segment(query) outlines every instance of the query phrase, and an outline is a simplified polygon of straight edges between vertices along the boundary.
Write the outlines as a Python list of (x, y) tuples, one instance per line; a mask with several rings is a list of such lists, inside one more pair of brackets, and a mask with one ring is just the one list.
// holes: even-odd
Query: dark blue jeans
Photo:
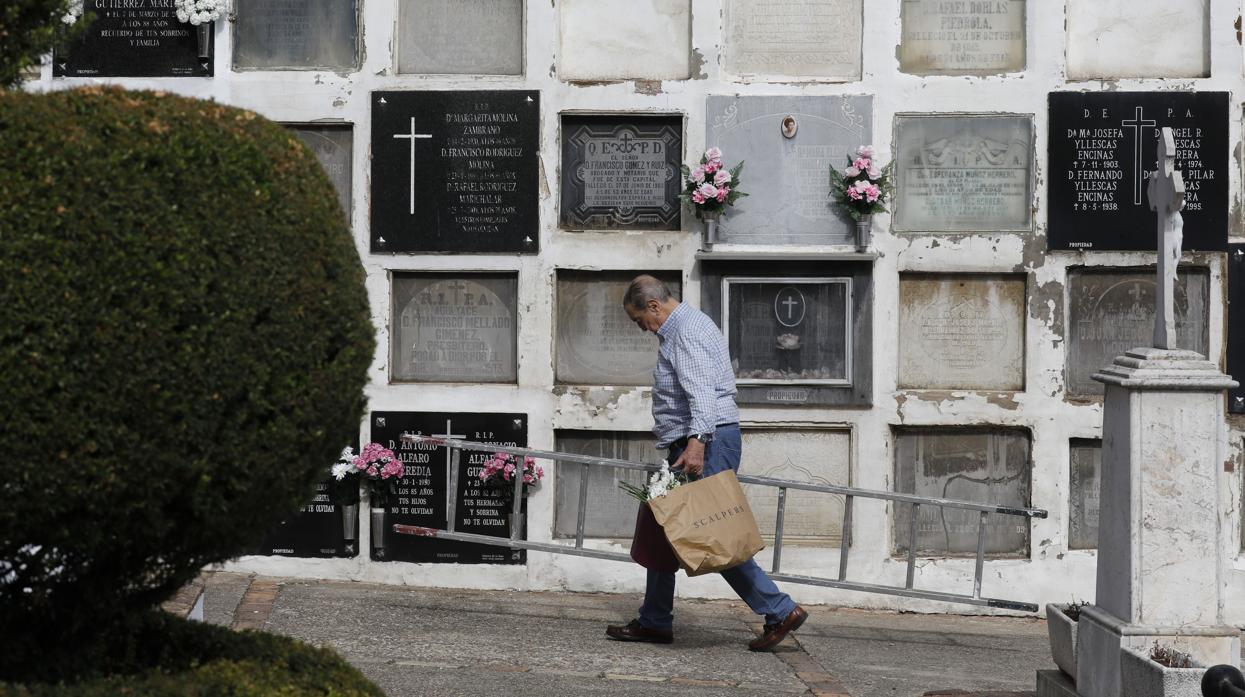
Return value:
[[(791, 597), (780, 591), (769, 577), (752, 559), (741, 565), (719, 573), (756, 614), (764, 616), (767, 624), (779, 622), (797, 607)], [(675, 574), (649, 571), (644, 602), (640, 609), (640, 624), (653, 629), (671, 629), (673, 621), (673, 607), (675, 588)], [(738, 425), (717, 427), (714, 439), (706, 446), (703, 476), (709, 476), (728, 470), (738, 471), (741, 458), (742, 442)], [(668, 457), (672, 464), (681, 455), (682, 449), (671, 448)]]

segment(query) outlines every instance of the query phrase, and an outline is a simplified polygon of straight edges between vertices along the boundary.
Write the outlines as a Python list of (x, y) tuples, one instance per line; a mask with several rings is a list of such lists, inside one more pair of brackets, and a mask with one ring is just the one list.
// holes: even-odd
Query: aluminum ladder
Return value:
[[(1048, 511), (1032, 508), (1020, 508), (849, 487), (816, 484), (739, 474), (740, 483), (774, 487), (778, 490), (771, 576), (775, 581), (1027, 612), (1037, 612), (1038, 606), (1033, 603), (982, 597), (981, 588), (984, 567), (987, 517), (991, 514), (1045, 519)], [(418, 434), (402, 434), (402, 441), (446, 447), (450, 450), (447, 493), (447, 529), (441, 529), (399, 524), (391, 526), (395, 533), (497, 546), (512, 549), (579, 556), (634, 563), (628, 554), (584, 548), (584, 530), (590, 466), (599, 466), (632, 470), (657, 471), (660, 465), (518, 447), (497, 445)], [(509, 538), (455, 531), (459, 465), (463, 450), (506, 454), (580, 465), (578, 513), (574, 545), (522, 540), (520, 516), (512, 514)], [(978, 511), (979, 515), (973, 591), (971, 595), (914, 589), (918, 513), (922, 506)], [(837, 579), (781, 573), (782, 539), (787, 490), (800, 490), (845, 496), (839, 571)], [(856, 498), (873, 499), (911, 505), (905, 585), (901, 587), (846, 580), (851, 539), (853, 502)], [(522, 500), (522, 477), (515, 477), (511, 513), (518, 513)]]

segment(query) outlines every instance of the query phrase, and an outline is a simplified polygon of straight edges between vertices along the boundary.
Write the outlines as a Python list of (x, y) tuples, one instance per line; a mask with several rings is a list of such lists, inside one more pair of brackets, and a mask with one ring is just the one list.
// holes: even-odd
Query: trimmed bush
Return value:
[(165, 94), (95, 87), (47, 94), (0, 93), (0, 354), (0, 633), (9, 645), (0, 655), (0, 679), (21, 672), (36, 658), (98, 633), (121, 617), (167, 599), (204, 566), (231, 558), (311, 497), (315, 482), (357, 434), (364, 407), (363, 390), (375, 345), (360, 261), (337, 197), (319, 164), (294, 133), (251, 112)]
[[(54, 682), (54, 673), (44, 677), (50, 682), (17, 685), (0, 683), (0, 697), (110, 697), (127, 694), (154, 697), (184, 697), (190, 695), (227, 695), (238, 697), (337, 695), (343, 697), (383, 697), (383, 693), (331, 649), (317, 648), (290, 638), (255, 631), (235, 631), (182, 619), (154, 611), (135, 615), (119, 632), (83, 647), (85, 655), (76, 662), (108, 667), (109, 678), (91, 674), (80, 682)], [(45, 665), (48, 670), (60, 669), (81, 673), (81, 667)]]

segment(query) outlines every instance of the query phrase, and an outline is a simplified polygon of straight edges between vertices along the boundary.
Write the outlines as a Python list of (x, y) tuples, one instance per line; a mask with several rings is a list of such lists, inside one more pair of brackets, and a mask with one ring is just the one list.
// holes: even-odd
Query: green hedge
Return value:
[(364, 409), (363, 389), (375, 346), (362, 266), (336, 193), (312, 153), (289, 130), (247, 111), (165, 94), (92, 87), (46, 94), (0, 93), (0, 376), (0, 635), (13, 642), (0, 655), (0, 680), (77, 637), (94, 636), (107, 625), (169, 597), (206, 565), (233, 557), (311, 497), (315, 482), (357, 434)]
[[(215, 696), (247, 697), (331, 695), (345, 697), (384, 696), (382, 692), (332, 650), (317, 648), (290, 638), (254, 631), (239, 632), (173, 617), (164, 613), (148, 612), (137, 615), (124, 629), (83, 646), (84, 654), (75, 658), (76, 665), (45, 666), (49, 672), (43, 683), (0, 684), (0, 697), (110, 697), (127, 694), (157, 697)], [(87, 676), (78, 682), (66, 681), (56, 670)]]

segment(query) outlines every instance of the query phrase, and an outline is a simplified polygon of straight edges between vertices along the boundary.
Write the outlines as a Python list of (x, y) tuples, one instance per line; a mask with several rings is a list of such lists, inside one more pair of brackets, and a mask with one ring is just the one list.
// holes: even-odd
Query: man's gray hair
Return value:
[(638, 311), (644, 309), (651, 299), (663, 304), (672, 297), (672, 293), (666, 284), (660, 280), (650, 275), (645, 274), (636, 277), (631, 282), (623, 298), (624, 305)]

